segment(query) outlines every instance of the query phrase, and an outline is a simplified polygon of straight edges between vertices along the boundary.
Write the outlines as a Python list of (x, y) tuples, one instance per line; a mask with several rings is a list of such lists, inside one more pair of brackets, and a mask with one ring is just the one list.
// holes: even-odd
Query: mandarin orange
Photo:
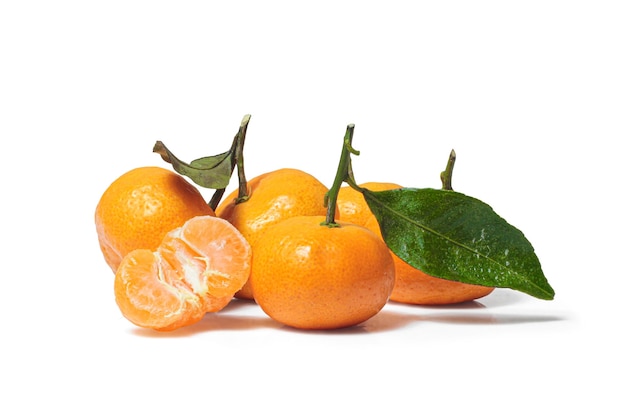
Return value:
[[(237, 203), (238, 190), (234, 191), (225, 198), (216, 210), (216, 215), (229, 221), (241, 232), (252, 245), (258, 237), (266, 228), (283, 220), (291, 217), (305, 215), (323, 215), (327, 212), (324, 203), (324, 196), (328, 192), (328, 188), (316, 178), (310, 174), (297, 169), (284, 168), (259, 175), (247, 182), (249, 199), (245, 202)], [(254, 299), (250, 285), (246, 284), (236, 295), (237, 298), (253, 300)]]
[(100, 248), (108, 265), (115, 272), (124, 256), (135, 249), (155, 250), (167, 232), (182, 225), (186, 220), (199, 215), (214, 215), (213, 211), (196, 187), (191, 184), (180, 175), (172, 171), (159, 167), (141, 167), (126, 172), (110, 184), (101, 197), (95, 210), (95, 223)]
[[(389, 300), (409, 304), (434, 305), (455, 304), (473, 300), (484, 297), (492, 292), (494, 288), (474, 285), (433, 277), (413, 267), (398, 257), (395, 253), (391, 252), (396, 270), (396, 278), (394, 288)], [(362, 193), (349, 186), (344, 186), (339, 191), (337, 199), (337, 205), (342, 221), (349, 221), (366, 227), (382, 237), (378, 223), (367, 204)], [(384, 182), (366, 182), (358, 186), (374, 191), (382, 191), (402, 188), (402, 186), (394, 183)]]
[[(393, 291), (390, 297), (391, 301), (409, 304), (424, 305), (440, 305), (455, 304), (475, 300), (490, 294), (495, 288), (458, 282), (431, 276), (410, 265), (390, 251), (395, 265), (396, 279)], [(381, 236), (380, 229), (377, 221), (373, 215), (364, 226)]]
[(252, 245), (254, 255), (250, 280), (256, 302), (273, 319), (287, 326), (304, 329), (334, 329), (357, 325), (376, 315), (386, 304), (393, 288), (394, 280), (394, 265), (390, 252), (382, 239), (366, 228), (349, 223), (337, 222), (338, 226), (330, 227), (320, 224), (325, 221), (325, 216), (295, 216), (269, 227)]
[[(337, 207), (341, 221), (348, 222), (363, 226), (373, 215), (366, 202), (361, 192), (349, 186), (345, 185), (340, 188), (337, 199)], [(384, 182), (366, 182), (358, 186), (374, 191), (380, 191), (401, 188), (399, 184)]]
[(156, 250), (136, 249), (125, 256), (116, 272), (114, 288), (116, 302), (123, 316), (137, 326), (164, 331), (169, 331), (193, 324), (202, 319), (206, 313), (219, 311), (227, 305), (247, 280), (250, 272), (252, 255), (250, 245), (237, 229), (225, 220), (209, 215), (193, 217), (180, 227), (168, 232)]

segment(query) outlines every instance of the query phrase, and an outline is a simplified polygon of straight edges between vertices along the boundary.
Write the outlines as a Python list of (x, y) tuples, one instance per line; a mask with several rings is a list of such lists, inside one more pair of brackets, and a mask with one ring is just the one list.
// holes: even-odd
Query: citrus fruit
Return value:
[(253, 244), (253, 259), (250, 280), (256, 302), (267, 315), (284, 325), (304, 329), (333, 329), (351, 326), (361, 323), (377, 314), (387, 302), (394, 283), (394, 264), (388, 248), (381, 239), (368, 229), (349, 223), (337, 222), (339, 227), (329, 227), (321, 224), (326, 218), (322, 216), (298, 216), (287, 219), (268, 228)]
[(167, 233), (155, 251), (136, 249), (125, 256), (116, 272), (114, 288), (116, 302), (124, 317), (138, 326), (158, 330), (169, 331), (198, 322), (206, 313), (219, 311), (229, 303), (233, 296), (247, 280), (250, 272), (252, 255), (250, 245), (236, 228), (226, 221), (211, 215), (193, 217), (179, 227)]
[(126, 172), (110, 184), (101, 197), (95, 210), (95, 221), (99, 244), (105, 260), (110, 267), (115, 272), (124, 256), (135, 249), (144, 249), (155, 250), (167, 232), (182, 225), (186, 220), (199, 215), (215, 215), (197, 188), (176, 173), (160, 167), (141, 167)]
[[(232, 223), (246, 238), (253, 245), (258, 236), (268, 227), (290, 217), (305, 215), (325, 215), (324, 196), (328, 192), (328, 188), (312, 175), (301, 170), (289, 168), (284, 168), (262, 174), (247, 181), (249, 200), (239, 203), (235, 202), (239, 191), (234, 191), (223, 200), (216, 210), (217, 216), (225, 219)], [(254, 299), (250, 285), (246, 284), (235, 296), (242, 299)]]
[[(366, 202), (361, 192), (347, 185), (340, 188), (337, 199), (337, 208), (341, 221), (348, 222), (363, 226), (373, 215)], [(360, 187), (368, 189), (372, 191), (380, 191), (401, 188), (401, 186), (394, 183), (380, 182), (367, 182), (359, 185)]]
[[(422, 305), (437, 305), (454, 304), (473, 300), (484, 297), (492, 292), (494, 288), (469, 284), (433, 277), (413, 267), (392, 252), (391, 253), (395, 266), (395, 284), (389, 300), (404, 303)], [(337, 205), (342, 221), (349, 221), (359, 225), (364, 226), (381, 236), (380, 229), (377, 221), (367, 204), (362, 193), (348, 186), (344, 186), (339, 191)], [(368, 182), (358, 186), (374, 191), (381, 191), (400, 188), (403, 186), (394, 183), (376, 182)]]
[[(391, 252), (394, 261), (396, 273), (396, 282), (389, 300), (408, 304), (425, 305), (441, 305), (461, 303), (481, 298), (491, 293), (494, 288), (448, 280), (431, 276), (410, 265), (396, 255)], [(380, 228), (373, 214), (365, 226), (380, 235)]]

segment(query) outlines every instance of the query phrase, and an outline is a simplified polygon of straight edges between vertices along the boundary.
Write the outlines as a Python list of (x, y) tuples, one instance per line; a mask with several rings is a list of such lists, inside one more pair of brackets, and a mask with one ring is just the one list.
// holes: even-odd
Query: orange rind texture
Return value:
[(107, 264), (115, 272), (123, 258), (134, 249), (156, 249), (167, 232), (179, 226), (192, 217), (203, 215), (214, 215), (213, 211), (204, 199), (199, 190), (180, 175), (165, 168), (148, 166), (133, 169), (123, 174), (110, 184), (101, 197), (95, 210), (95, 225), (101, 251)]
[[(337, 199), (337, 207), (341, 220), (363, 226), (373, 215), (361, 192), (349, 186), (345, 185), (340, 188)], [(359, 185), (360, 187), (368, 189), (372, 191), (381, 191), (401, 188), (399, 184), (383, 182), (367, 182)]]
[(334, 329), (352, 326), (364, 322), (379, 312), (387, 302), (393, 287), (395, 270), (390, 252), (382, 240), (368, 229), (349, 223), (339, 223), (340, 227), (330, 227), (319, 224), (326, 219), (322, 216), (298, 216), (283, 221), (271, 227), (254, 242), (253, 249), (254, 255), (250, 281), (256, 302), (268, 316), (281, 323), (292, 327), (304, 329)]

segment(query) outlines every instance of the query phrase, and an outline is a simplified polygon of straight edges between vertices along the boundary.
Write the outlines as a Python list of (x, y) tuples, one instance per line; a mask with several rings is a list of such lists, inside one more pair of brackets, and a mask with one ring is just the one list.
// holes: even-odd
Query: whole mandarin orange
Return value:
[[(389, 300), (408, 304), (425, 305), (441, 305), (461, 303), (481, 298), (491, 293), (494, 288), (464, 283), (433, 277), (408, 264), (394, 253), (390, 251), (394, 262), (396, 279), (394, 287)], [(379, 225), (373, 213), (365, 223), (366, 227), (382, 237)]]
[[(291, 217), (306, 215), (323, 215), (327, 212), (324, 203), (324, 196), (328, 192), (328, 188), (312, 175), (301, 170), (289, 168), (283, 168), (257, 176), (247, 182), (249, 199), (244, 202), (237, 203), (238, 189), (228, 195), (216, 209), (216, 215), (229, 221), (242, 233), (251, 244), (270, 226)], [(246, 284), (236, 295), (236, 298), (254, 300), (250, 285)]]
[(136, 249), (156, 250), (166, 233), (180, 226), (190, 218), (200, 215), (215, 215), (197, 188), (185, 180), (181, 175), (161, 167), (139, 167), (125, 173), (110, 184), (101, 197), (95, 210), (95, 224), (100, 248), (108, 265), (115, 272), (125, 255)]
[(325, 220), (325, 216), (298, 216), (287, 219), (268, 228), (252, 245), (253, 256), (250, 280), (256, 302), (273, 319), (287, 326), (304, 329), (334, 329), (352, 326), (364, 322), (378, 313), (388, 300), (394, 285), (394, 265), (390, 252), (382, 239), (366, 228), (349, 223), (337, 222), (339, 227), (330, 227), (320, 224)]

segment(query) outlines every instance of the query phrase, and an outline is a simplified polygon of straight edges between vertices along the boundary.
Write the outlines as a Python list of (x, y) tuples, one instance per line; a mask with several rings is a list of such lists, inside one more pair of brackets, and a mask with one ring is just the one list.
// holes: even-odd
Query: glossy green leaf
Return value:
[(170, 163), (175, 171), (190, 178), (195, 183), (205, 188), (218, 189), (226, 188), (229, 183), (231, 177), (234, 169), (234, 154), (233, 149), (223, 153), (213, 156), (205, 157), (194, 160), (190, 163), (186, 163), (178, 159), (161, 141), (157, 141), (152, 151), (158, 153), (164, 161)]
[(541, 299), (553, 299), (555, 293), (545, 277), (538, 259), (531, 244), (520, 230), (509, 224), (488, 205), (478, 199), (450, 190), (403, 188), (395, 190), (374, 192), (366, 189), (362, 190), (367, 203), (379, 222), (384, 239), (390, 249), (409, 264), (432, 276), (467, 283), (518, 290)]

